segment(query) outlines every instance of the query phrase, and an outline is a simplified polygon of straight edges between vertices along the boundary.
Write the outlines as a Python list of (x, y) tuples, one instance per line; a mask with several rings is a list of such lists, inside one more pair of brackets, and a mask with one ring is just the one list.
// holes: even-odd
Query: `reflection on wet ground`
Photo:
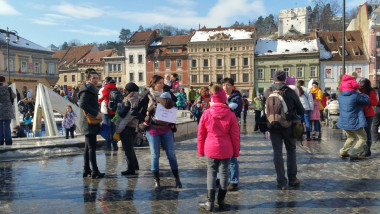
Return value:
[[(165, 153), (161, 153), (160, 164), (161, 183), (163, 187), (161, 191), (154, 191), (152, 176), (150, 172), (150, 154), (149, 149), (140, 149), (136, 151), (140, 166), (138, 175), (130, 177), (121, 176), (120, 172), (126, 168), (126, 163), (123, 151), (109, 151), (99, 150), (97, 154), (99, 168), (107, 173), (107, 178), (101, 179), (81, 178), (83, 160), (82, 155), (78, 153), (68, 156), (58, 156), (36, 160), (0, 162), (0, 213), (196, 213), (204, 211), (198, 209), (197, 203), (204, 200), (206, 195), (206, 166), (205, 159), (196, 156), (196, 137), (185, 141), (176, 142), (176, 153), (180, 168), (180, 174), (184, 189), (177, 190), (173, 188), (174, 182)], [(227, 213), (232, 213), (238, 211), (242, 213), (380, 213), (380, 175), (379, 171), (380, 159), (379, 144), (374, 144), (373, 157), (367, 160), (354, 162), (340, 159), (338, 155), (339, 148), (343, 145), (344, 139), (340, 130), (323, 128), (322, 141), (298, 142), (297, 154), (298, 170), (298, 176), (302, 182), (300, 188), (283, 191), (276, 189), (275, 172), (272, 160), (272, 150), (270, 141), (261, 133), (253, 132), (253, 119), (251, 114), (247, 124), (242, 126), (242, 141), (240, 163), (240, 190), (236, 192), (229, 192), (225, 201), (229, 204)]]

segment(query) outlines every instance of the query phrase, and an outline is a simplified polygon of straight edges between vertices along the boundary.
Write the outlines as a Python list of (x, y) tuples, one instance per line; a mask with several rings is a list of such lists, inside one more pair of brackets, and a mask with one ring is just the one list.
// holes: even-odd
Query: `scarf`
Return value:
[[(152, 88), (149, 88), (149, 91), (152, 96), (156, 101), (157, 99), (158, 98), (159, 98), (163, 92), (164, 91), (156, 91)], [(153, 105), (154, 105), (154, 104), (153, 100), (149, 99), (148, 108)]]

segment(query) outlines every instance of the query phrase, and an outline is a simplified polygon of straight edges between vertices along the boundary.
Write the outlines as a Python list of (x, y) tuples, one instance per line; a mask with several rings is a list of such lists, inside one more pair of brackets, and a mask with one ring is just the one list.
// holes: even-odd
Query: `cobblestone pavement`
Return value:
[[(206, 196), (206, 166), (205, 159), (196, 156), (196, 137), (192, 139), (176, 142), (176, 152), (180, 169), (180, 175), (184, 188), (178, 190), (174, 188), (174, 179), (171, 173), (165, 153), (161, 153), (160, 164), (161, 184), (164, 188), (160, 191), (153, 191), (153, 181), (150, 171), (150, 156), (149, 149), (137, 149), (137, 156), (141, 167), (138, 175), (131, 177), (120, 176), (120, 172), (126, 168), (126, 163), (123, 151), (108, 151), (100, 150), (96, 153), (100, 170), (107, 173), (107, 178), (101, 179), (81, 178), (83, 160), (82, 155), (77, 153), (72, 155), (36, 158), (31, 160), (0, 162), (0, 213), (199, 213), (203, 213), (197, 206), (198, 202), (204, 200)], [(299, 188), (282, 191), (276, 189), (275, 172), (273, 163), (271, 143), (260, 133), (253, 131), (251, 114), (247, 124), (242, 126), (240, 166), (240, 190), (236, 192), (229, 192), (225, 200), (229, 205), (227, 213), (380, 213), (380, 175), (379, 171), (380, 159), (379, 144), (374, 145), (372, 158), (367, 160), (352, 162), (338, 158), (338, 150), (343, 144), (340, 130), (323, 128), (323, 140), (319, 142), (303, 142), (303, 147), (300, 143), (297, 149), (298, 175), (302, 182)]]

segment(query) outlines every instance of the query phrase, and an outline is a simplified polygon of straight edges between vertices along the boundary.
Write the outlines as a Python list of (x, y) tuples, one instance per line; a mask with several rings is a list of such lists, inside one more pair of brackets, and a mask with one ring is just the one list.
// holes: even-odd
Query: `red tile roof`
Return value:
[(190, 40), (192, 36), (193, 35), (179, 35), (177, 36), (166, 36), (161, 38), (161, 44), (160, 46), (180, 45), (187, 45), (187, 44)]
[[(367, 60), (366, 53), (364, 49), (363, 42), (360, 31), (346, 31), (345, 47), (346, 51), (345, 60), (348, 61), (360, 61)], [(322, 45), (324, 45), (326, 50), (332, 53), (332, 58), (327, 61), (342, 61), (342, 31), (332, 31), (330, 32), (317, 32), (317, 36), (318, 36)]]
[(103, 51), (97, 51), (91, 52), (86, 55), (81, 59), (78, 62), (78, 64), (95, 63), (99, 63), (103, 62), (103, 58), (106, 57), (108, 57), (112, 55), (113, 49), (107, 49)]
[(67, 51), (68, 50), (59, 50), (61, 51), (57, 51), (51, 56), (54, 58), (59, 58), (59, 61), (63, 58)]
[[(97, 47), (93, 44), (88, 44), (90, 45), (75, 46), (71, 46), (66, 52), (62, 58), (60, 58), (60, 63), (59, 61), (60, 67), (59, 65), (59, 70), (64, 70), (64, 69), (76, 67), (77, 62), (90, 52), (95, 47)], [(62, 52), (58, 51), (60, 52), (56, 53), (58, 55), (62, 55)]]
[(159, 32), (158, 30), (154, 31), (151, 31), (135, 32), (132, 37), (128, 40), (126, 44), (127, 46), (140, 45), (149, 45), (149, 44), (154, 38), (155, 35), (158, 36)]

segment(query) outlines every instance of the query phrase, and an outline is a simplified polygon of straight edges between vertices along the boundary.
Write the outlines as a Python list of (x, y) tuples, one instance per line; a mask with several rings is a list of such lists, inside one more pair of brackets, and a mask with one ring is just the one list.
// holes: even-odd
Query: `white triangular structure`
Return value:
[[(57, 136), (58, 132), (53, 110), (54, 110), (63, 115), (65, 114), (66, 110), (66, 106), (68, 105), (72, 106), (72, 110), (77, 114), (79, 120), (84, 117), (82, 112), (79, 107), (72, 103), (42, 84), (38, 84), (33, 121), (33, 132), (37, 131), (41, 131), (42, 119), (43, 114), (45, 127), (46, 136)], [(82, 127), (77, 125), (77, 132), (82, 132)], [(75, 124), (79, 124), (78, 122)]]
[(13, 102), (13, 106), (12, 106), (15, 117), (15, 119), (12, 119), (11, 124), (11, 128), (12, 130), (14, 126), (19, 125), (20, 125), (19, 117), (18, 104), (16, 89), (16, 84), (14, 83), (13, 82), (10, 86), (12, 90), (16, 96)]

